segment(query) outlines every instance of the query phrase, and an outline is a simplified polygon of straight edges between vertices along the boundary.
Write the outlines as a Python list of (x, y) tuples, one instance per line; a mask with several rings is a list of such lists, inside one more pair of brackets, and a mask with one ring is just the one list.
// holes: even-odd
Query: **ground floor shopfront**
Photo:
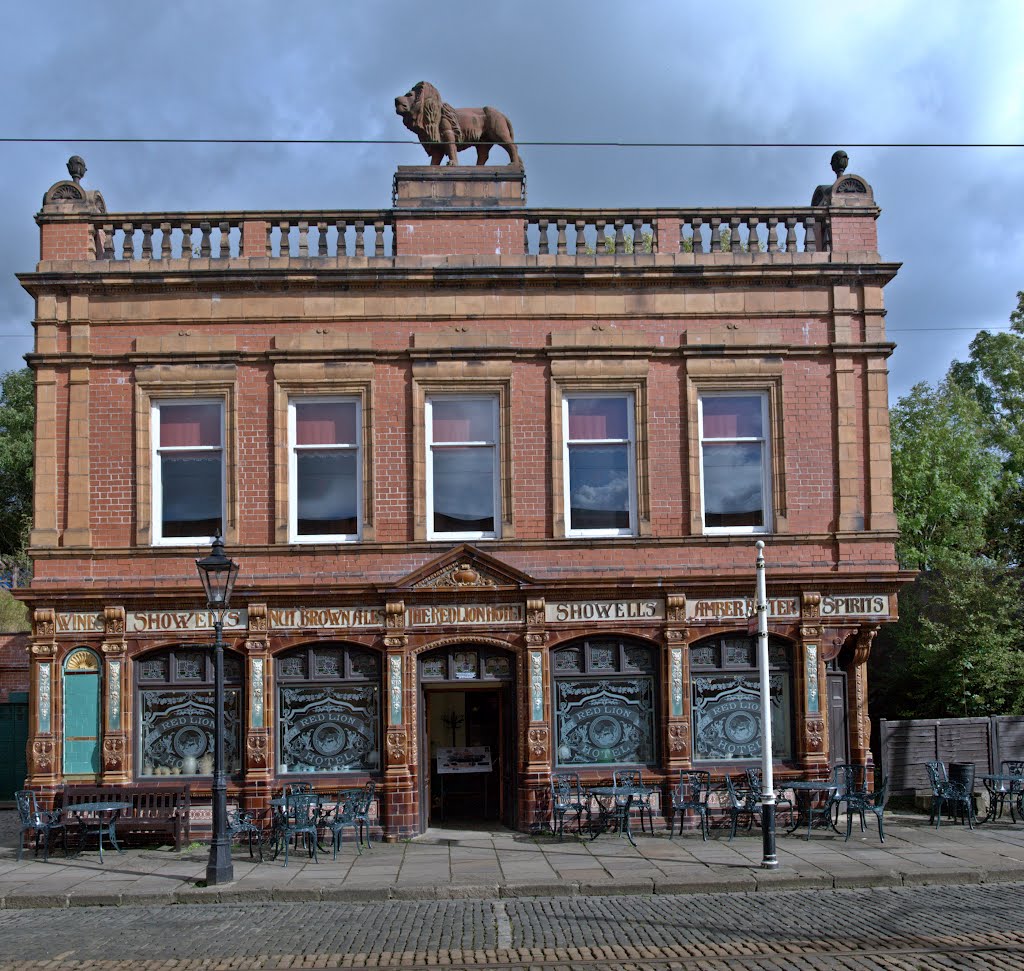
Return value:
[[(347, 603), (324, 594), (317, 602), (247, 602), (225, 616), (226, 748), (230, 800), (261, 807), (285, 785), (301, 780), (326, 793), (376, 780), (378, 827), (385, 838), (400, 838), (449, 821), (494, 821), (525, 831), (549, 824), (548, 786), (552, 771), (576, 771), (584, 781), (608, 778), (617, 768), (637, 768), (666, 792), (681, 768), (708, 768), (717, 776), (759, 763), (761, 749), (755, 641), (747, 627), (753, 604), (747, 596), (631, 589), (628, 596), (581, 596), (531, 582), (524, 596), (522, 579), (487, 559), (455, 557), (375, 602)], [(35, 608), (30, 658), (29, 784), (50, 796), (71, 783), (192, 785), (195, 825), (201, 829), (211, 780), (214, 721), (212, 614), (184, 607), (113, 600), (99, 609)], [(797, 589), (769, 598), (770, 685), (776, 770), (794, 776), (823, 773), (831, 762), (870, 760), (865, 663), (878, 625), (894, 618), (895, 591), (880, 585), (858, 590)]]

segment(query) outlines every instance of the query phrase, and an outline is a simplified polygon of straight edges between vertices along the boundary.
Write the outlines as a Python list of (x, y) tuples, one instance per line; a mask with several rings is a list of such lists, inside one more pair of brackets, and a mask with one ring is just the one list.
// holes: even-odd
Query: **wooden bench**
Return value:
[(119, 840), (123, 837), (133, 838), (153, 834), (172, 836), (177, 851), (190, 842), (190, 785), (186, 785), (166, 787), (66, 786), (59, 804), (62, 808), (87, 802), (100, 801), (119, 801), (131, 804), (129, 809), (124, 809), (116, 822), (116, 830)]

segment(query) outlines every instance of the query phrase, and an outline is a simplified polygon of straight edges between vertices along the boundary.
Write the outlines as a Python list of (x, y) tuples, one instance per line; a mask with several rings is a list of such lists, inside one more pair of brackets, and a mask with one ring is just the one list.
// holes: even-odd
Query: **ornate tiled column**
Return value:
[(820, 615), (821, 594), (816, 592), (804, 592), (802, 600), (799, 653), (794, 660), (794, 688), (797, 694), (798, 756), (805, 771), (816, 774), (824, 774), (828, 763), (825, 741), (826, 737), (824, 710), (824, 662), (822, 656), (822, 631)]
[(527, 628), (525, 636), (526, 648), (519, 671), (519, 694), (523, 701), (519, 708), (520, 717), (527, 726), (525, 732), (520, 732), (519, 763), (524, 766), (521, 789), (520, 827), (532, 829), (546, 824), (551, 815), (548, 800), (552, 742), (549, 657), (545, 646), (548, 635), (545, 628), (545, 600), (540, 598), (527, 600), (526, 609)]
[(102, 780), (103, 784), (120, 785), (130, 783), (133, 774), (132, 751), (128, 743), (131, 712), (127, 710), (126, 699), (131, 694), (127, 690), (128, 675), (127, 646), (125, 639), (125, 612), (123, 606), (104, 607), (104, 640), (101, 648), (104, 661), (104, 676), (101, 681), (103, 692), (103, 707)]
[(269, 797), (274, 759), (272, 748), (270, 727), (273, 722), (271, 703), (273, 675), (270, 662), (268, 636), (267, 604), (248, 604), (248, 626), (246, 642), (246, 684), (248, 692), (244, 779), (247, 803), (252, 800), (253, 805), (263, 808), (263, 798)]
[(873, 767), (873, 760), (870, 745), (870, 724), (868, 714), (867, 679), (867, 664), (872, 644), (879, 629), (879, 625), (862, 625), (859, 629), (855, 643), (853, 661), (848, 671), (848, 705), (850, 733), (850, 752), (851, 762)]
[(664, 683), (668, 686), (668, 706), (665, 721), (665, 768), (674, 776), (681, 768), (688, 768), (691, 762), (690, 711), (688, 629), (685, 624), (686, 612), (685, 596), (669, 594), (666, 598), (666, 621), (663, 632), (663, 637), (666, 647), (663, 674)]
[(416, 700), (416, 658), (407, 652), (408, 637), (405, 631), (405, 602), (398, 601), (385, 604), (385, 659), (386, 699), (384, 763), (385, 791), (381, 807), (381, 822), (386, 836), (391, 840), (418, 832), (418, 801), (416, 797), (416, 764), (418, 760), (415, 742), (417, 721)]
[(54, 793), (59, 780), (60, 749), (55, 734), (57, 719), (54, 705), (55, 661), (56, 648), (54, 610), (46, 608), (34, 610), (32, 630), (30, 677), (29, 778), (30, 784), (44, 796)]

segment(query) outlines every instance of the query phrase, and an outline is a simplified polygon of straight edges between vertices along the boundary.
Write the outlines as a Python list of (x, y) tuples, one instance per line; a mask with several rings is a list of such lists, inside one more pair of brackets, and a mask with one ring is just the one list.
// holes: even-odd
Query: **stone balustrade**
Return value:
[[(750, 254), (813, 254), (848, 248), (832, 246), (833, 210), (825, 206), (779, 208), (617, 209), (612, 210), (509, 208), (487, 212), (454, 209), (430, 214), (392, 210), (164, 214), (154, 213), (77, 216), (77, 222), (88, 222), (93, 230), (89, 258), (120, 263), (159, 260), (297, 259), (330, 261), (335, 264), (368, 259), (388, 260), (414, 252), (401, 246), (403, 235), (416, 220), (444, 219), (453, 225), (472, 220), (475, 225), (501, 219), (503, 227), (522, 225), (522, 254), (527, 257), (603, 258), (630, 261), (641, 255), (692, 254), (695, 261), (729, 262), (729, 253), (747, 259)], [(866, 215), (870, 221), (878, 211), (872, 207), (861, 211), (843, 210), (843, 217)], [(75, 217), (56, 216), (53, 222), (68, 222)], [(443, 258), (447, 252), (430, 250)]]

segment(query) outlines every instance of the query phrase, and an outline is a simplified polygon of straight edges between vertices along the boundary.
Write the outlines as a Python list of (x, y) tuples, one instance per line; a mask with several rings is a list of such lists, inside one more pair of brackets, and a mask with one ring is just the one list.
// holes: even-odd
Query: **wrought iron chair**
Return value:
[(359, 816), (360, 810), (366, 802), (366, 789), (338, 793), (334, 807), (329, 816), (320, 822), (331, 831), (332, 841), (333, 859), (337, 860), (337, 854), (342, 842), (344, 828), (351, 828), (356, 841), (357, 851), (361, 856), (361, 824)]
[(926, 762), (926, 769), (928, 773), (932, 792), (930, 823), (934, 821), (936, 828), (940, 826), (942, 806), (948, 805), (954, 817), (961, 812), (965, 814), (970, 828), (974, 829), (973, 786), (967, 786), (962, 783), (950, 780), (944, 763), (940, 761)]
[(1024, 760), (1002, 760), (1000, 770), (1001, 774), (1021, 777), (1019, 781), (1015, 780), (1009, 784), (1005, 797), (1009, 802), (1011, 814), (1011, 819), (1015, 824), (1016, 818), (1014, 808), (1016, 802), (1016, 811), (1024, 820)]
[(263, 830), (261, 825), (257, 822), (255, 813), (243, 810), (237, 806), (229, 810), (227, 832), (229, 842), (233, 840), (237, 834), (246, 833), (250, 858), (253, 858), (253, 838), (255, 837), (256, 845), (259, 851), (259, 860), (263, 863)]
[(846, 841), (851, 837), (853, 817), (855, 813), (859, 815), (861, 823), (861, 830), (864, 831), (864, 820), (867, 812), (873, 813), (877, 818), (880, 842), (884, 843), (883, 816), (888, 796), (888, 778), (882, 781), (881, 786), (872, 793), (865, 790), (849, 792), (843, 797), (847, 804), (847, 818)]
[(559, 840), (563, 840), (564, 815), (568, 812), (575, 812), (577, 817), (577, 833), (582, 832), (582, 816), (585, 812), (588, 822), (588, 829), (591, 828), (591, 817), (590, 800), (580, 784), (578, 774), (570, 772), (555, 772), (551, 778), (551, 789), (553, 829), (557, 830)]
[(639, 770), (620, 770), (613, 772), (613, 784), (615, 788), (622, 788), (632, 790), (633, 805), (639, 807), (642, 833), (645, 831), (644, 814), (646, 813), (650, 823), (651, 831), (653, 835), (653, 812), (651, 804), (652, 793), (643, 791), (644, 785), (642, 774)]
[(678, 783), (672, 790), (672, 809), (670, 817), (670, 840), (673, 836), (675, 815), (678, 813), (680, 817), (680, 832), (682, 833), (687, 810), (691, 810), (698, 814), (701, 828), (702, 838), (706, 842), (709, 834), (708, 811), (708, 800), (710, 789), (710, 773), (706, 771), (692, 770), (681, 770)]
[(370, 779), (363, 787), (356, 809), (356, 818), (358, 822), (360, 838), (365, 834), (365, 843), (368, 849), (372, 849), (370, 841), (370, 825), (369, 816), (373, 802), (376, 782)]
[(277, 843), (275, 847), (275, 858), (279, 847), (283, 843), (286, 867), (288, 865), (289, 845), (292, 839), (296, 840), (297, 848), (299, 836), (307, 838), (308, 850), (314, 861), (318, 863), (317, 854), (317, 830), (320, 823), (319, 799), (316, 795), (306, 792), (288, 796), (283, 815), (278, 822)]
[(59, 810), (51, 811), (40, 809), (37, 804), (35, 791), (29, 790), (20, 790), (14, 794), (19, 817), (19, 834), (17, 860), (22, 860), (24, 837), (25, 832), (34, 832), (35, 855), (38, 855), (40, 839), (44, 844), (44, 861), (48, 861), (51, 836), (56, 830), (61, 833), (64, 852), (67, 856), (67, 832)]
[[(748, 788), (753, 794), (755, 800), (759, 805), (763, 800), (763, 791), (761, 769), (749, 766), (744, 772)], [(781, 811), (786, 811), (792, 820), (793, 808), (792, 800), (782, 797), (776, 791), (775, 805), (777, 814)]]
[(737, 787), (730, 776), (726, 774), (725, 779), (727, 790), (731, 826), (730, 841), (735, 837), (738, 823), (741, 816), (747, 816), (747, 830), (752, 827), (755, 817), (759, 816), (760, 810), (759, 798), (752, 789), (746, 786)]
[[(867, 795), (867, 777), (866, 766), (857, 764), (841, 763), (833, 766), (831, 774), (831, 784), (835, 786), (835, 790), (828, 799), (827, 806), (833, 826), (837, 828), (842, 804), (847, 803), (847, 812), (851, 812), (851, 800), (856, 800)], [(864, 821), (861, 817), (861, 830), (864, 831)]]

